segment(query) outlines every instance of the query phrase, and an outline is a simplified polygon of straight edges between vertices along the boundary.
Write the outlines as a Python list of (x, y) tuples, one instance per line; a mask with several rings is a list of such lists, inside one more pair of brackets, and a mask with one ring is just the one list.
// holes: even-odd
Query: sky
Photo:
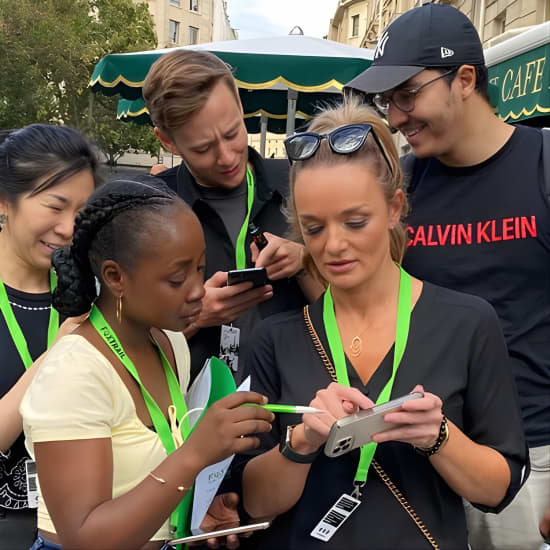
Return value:
[(295, 25), (299, 25), (303, 30), (305, 35), (321, 38), (328, 34), (329, 23), (335, 12), (339, 0), (227, 0), (227, 8), (230, 21), (232, 27), (238, 29), (238, 34), (240, 39), (287, 35)]

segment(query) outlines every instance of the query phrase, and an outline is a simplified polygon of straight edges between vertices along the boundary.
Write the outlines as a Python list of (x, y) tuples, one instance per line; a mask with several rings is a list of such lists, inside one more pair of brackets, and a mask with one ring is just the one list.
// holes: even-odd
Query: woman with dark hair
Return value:
[[(255, 536), (251, 546), (256, 550), (291, 548), (303, 550), (424, 549), (466, 550), (468, 546), (463, 498), (485, 511), (498, 512), (510, 502), (525, 479), (528, 461), (518, 404), (501, 328), (492, 306), (479, 298), (445, 289), (409, 276), (399, 265), (408, 241), (402, 218), (407, 207), (398, 155), (387, 126), (370, 109), (351, 100), (342, 105), (319, 113), (308, 130), (285, 140), (291, 168), (289, 217), (297, 237), (305, 244), (312, 272), (330, 285), (318, 301), (299, 312), (271, 317), (255, 334), (255, 345), (247, 359), (251, 370), (251, 388), (268, 396), (270, 401), (297, 404), (308, 403), (326, 413), (281, 418), (262, 439), (261, 449), (243, 468), (244, 509), (253, 517), (278, 516), (270, 529)], [(322, 451), (333, 423), (355, 411), (412, 393), (423, 394), (384, 416), (387, 430), (374, 434), (373, 442), (333, 459)]]
[(28, 549), (36, 533), (36, 512), (30, 508), (27, 491), (26, 464), (28, 459), (21, 434), (22, 424), (18, 409), (20, 400), (33, 375), (40, 356), (52, 343), (56, 336), (68, 331), (74, 326), (73, 320), (66, 320), (58, 334), (60, 315), (51, 305), (52, 292), (57, 280), (51, 268), (51, 256), (57, 248), (71, 244), (75, 216), (99, 182), (95, 152), (89, 142), (75, 130), (65, 127), (35, 124), (10, 133), (0, 146), (0, 395), (0, 504), (0, 547), (12, 550)]
[[(113, 181), (95, 192), (77, 218), (71, 247), (57, 251), (53, 261), (59, 278), (54, 297), (55, 307), (64, 315), (78, 315), (91, 309), (90, 317), (49, 351), (21, 404), (27, 445), (36, 460), (40, 486), (38, 509), (39, 537), (33, 548), (122, 549), (157, 549), (172, 536), (171, 528), (185, 524), (195, 476), (205, 467), (238, 452), (253, 449), (259, 440), (244, 435), (268, 431), (274, 415), (260, 407), (239, 407), (245, 403), (264, 403), (264, 397), (254, 392), (239, 392), (215, 402), (190, 434), (184, 395), (189, 379), (189, 351), (182, 331), (200, 315), (204, 288), (205, 244), (201, 226), (191, 209), (157, 179), (148, 175), (139, 181)], [(101, 283), (98, 296), (96, 280)]]

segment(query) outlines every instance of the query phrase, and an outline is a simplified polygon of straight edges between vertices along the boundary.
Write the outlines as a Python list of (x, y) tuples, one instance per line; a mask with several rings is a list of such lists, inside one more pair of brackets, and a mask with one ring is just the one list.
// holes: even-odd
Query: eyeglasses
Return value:
[(369, 134), (372, 135), (384, 158), (388, 166), (391, 174), (393, 173), (390, 161), (381, 143), (375, 133), (373, 127), (369, 124), (363, 124), (357, 123), (339, 127), (326, 134), (320, 134), (313, 132), (305, 132), (295, 134), (285, 139), (284, 143), (288, 158), (291, 164), (294, 161), (301, 161), (312, 157), (317, 151), (323, 139), (327, 139), (329, 146), (334, 153), (341, 154), (350, 154), (359, 150), (364, 144)]
[(415, 105), (416, 97), (420, 91), (427, 86), (457, 71), (459, 68), (453, 68), (431, 80), (430, 80), (415, 88), (411, 89), (397, 89), (389, 93), (378, 93), (373, 96), (373, 102), (377, 109), (384, 115), (388, 114), (391, 102), (398, 109), (406, 113), (413, 111)]

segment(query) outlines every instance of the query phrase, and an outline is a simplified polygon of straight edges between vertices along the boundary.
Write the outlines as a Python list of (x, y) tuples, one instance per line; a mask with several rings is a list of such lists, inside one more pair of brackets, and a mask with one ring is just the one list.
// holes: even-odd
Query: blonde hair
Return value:
[[(341, 126), (363, 123), (370, 124), (385, 151), (389, 166), (373, 136), (369, 134), (362, 147), (356, 152), (349, 154), (338, 154), (333, 152), (326, 140), (322, 140), (316, 153), (308, 159), (294, 162), (290, 171), (290, 190), (288, 203), (285, 212), (291, 228), (291, 235), (298, 242), (304, 243), (297, 215), (294, 198), (296, 180), (300, 172), (306, 168), (335, 165), (350, 162), (367, 164), (379, 182), (388, 204), (399, 189), (405, 194), (403, 177), (398, 154), (387, 125), (373, 110), (353, 97), (347, 97), (342, 105), (327, 108), (314, 117), (308, 131), (325, 134)], [(407, 246), (407, 235), (405, 226), (402, 221), (408, 210), (408, 203), (406, 197), (401, 214), (401, 220), (390, 232), (390, 254), (394, 261), (401, 262)], [(322, 279), (311, 258), (306, 254), (306, 268), (318, 278)]]
[(188, 50), (175, 50), (156, 59), (144, 82), (142, 93), (154, 125), (169, 135), (176, 129), (185, 124), (190, 117), (201, 109), (207, 101), (214, 86), (219, 82), (223, 81), (235, 97), (240, 106), (240, 98), (229, 66), (213, 54), (204, 51)]

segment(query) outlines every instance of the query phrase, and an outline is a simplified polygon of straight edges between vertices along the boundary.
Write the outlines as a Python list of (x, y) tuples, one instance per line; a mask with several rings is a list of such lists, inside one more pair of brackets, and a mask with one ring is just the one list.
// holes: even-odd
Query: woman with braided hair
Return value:
[(55, 277), (51, 269), (51, 257), (55, 249), (71, 243), (75, 216), (99, 182), (97, 160), (91, 144), (76, 131), (67, 127), (34, 124), (9, 134), (0, 146), (0, 449), (0, 547), (12, 550), (27, 550), (36, 535), (36, 512), (31, 507), (27, 487), (26, 464), (29, 457), (25, 451), (21, 417), (18, 411), (20, 400), (34, 374), (41, 356), (54, 340), (75, 327), (74, 319), (64, 320), (51, 305)]
[(206, 466), (259, 445), (256, 438), (243, 435), (268, 431), (274, 415), (260, 407), (239, 407), (245, 403), (265, 403), (265, 397), (253, 392), (237, 392), (211, 405), (190, 436), (183, 397), (189, 378), (189, 351), (182, 331), (199, 316), (203, 294), (205, 247), (201, 226), (191, 209), (157, 179), (148, 175), (139, 181), (116, 181), (96, 190), (76, 220), (72, 247), (57, 251), (53, 261), (59, 277), (53, 303), (64, 315), (78, 315), (91, 309), (89, 318), (50, 350), (21, 405), (28, 448), (35, 457), (40, 484), (38, 512), (39, 536), (33, 548), (124, 549), (158, 550), (171, 536), (171, 527), (185, 520), (195, 477)]

